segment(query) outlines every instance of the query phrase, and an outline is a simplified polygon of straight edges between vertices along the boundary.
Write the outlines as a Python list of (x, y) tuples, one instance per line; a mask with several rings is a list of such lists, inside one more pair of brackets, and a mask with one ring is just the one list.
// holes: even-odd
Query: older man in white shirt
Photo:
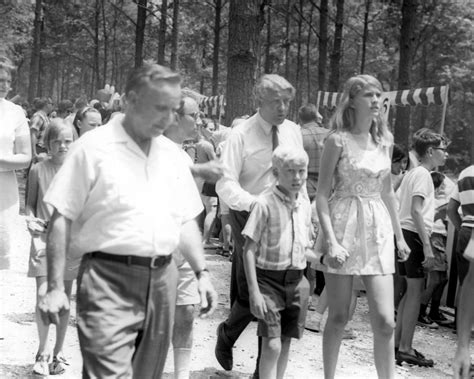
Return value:
[(277, 75), (269, 74), (261, 77), (255, 87), (255, 96), (259, 107), (257, 113), (233, 128), (223, 150), (222, 157), (224, 172), (223, 178), (217, 182), (216, 190), (218, 194), (230, 208), (230, 216), (234, 245), (234, 256), (232, 264), (231, 287), (231, 311), (226, 321), (220, 324), (217, 331), (218, 335), (215, 353), (218, 361), (224, 369), (231, 370), (233, 365), (232, 347), (242, 332), (253, 318), (249, 306), (249, 297), (243, 262), (242, 250), (246, 239), (240, 234), (246, 222), (250, 211), (258, 196), (271, 190), (275, 183), (275, 178), (272, 172), (272, 152), (279, 144), (303, 148), (302, 137), (298, 125), (286, 119), (291, 101), (295, 94), (295, 89), (287, 80)]
[(77, 301), (78, 332), (83, 362), (83, 378), (153, 377), (161, 377), (169, 345), (176, 300), (177, 268), (170, 255), (178, 247), (197, 275), (203, 313), (214, 310), (217, 296), (210, 282), (204, 259), (200, 235), (195, 218), (203, 210), (200, 198), (187, 164), (178, 147), (162, 134), (171, 123), (180, 100), (180, 76), (163, 66), (147, 64), (130, 74), (125, 90), (127, 105), (124, 117), (115, 117), (106, 125), (90, 132), (79, 140), (53, 181), (44, 199), (56, 209), (51, 220), (47, 241), (48, 271), (48, 292), (39, 305), (44, 317), (57, 323), (58, 314), (69, 306), (63, 290), (64, 263), (69, 240), (73, 241), (74, 250), (83, 254), (78, 280)]

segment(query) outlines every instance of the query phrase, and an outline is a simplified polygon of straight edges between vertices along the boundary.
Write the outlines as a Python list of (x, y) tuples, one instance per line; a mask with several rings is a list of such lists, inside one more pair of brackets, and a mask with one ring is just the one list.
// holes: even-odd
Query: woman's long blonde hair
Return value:
[[(336, 131), (348, 130), (350, 131), (355, 125), (355, 110), (352, 106), (352, 101), (357, 94), (364, 88), (367, 86), (372, 86), (383, 92), (382, 85), (376, 78), (370, 75), (357, 75), (347, 80), (345, 84), (341, 100), (334, 114), (331, 118), (330, 123), (331, 128)], [(373, 120), (370, 130), (373, 140), (378, 144), (392, 144), (393, 138), (382, 115), (379, 113)]]

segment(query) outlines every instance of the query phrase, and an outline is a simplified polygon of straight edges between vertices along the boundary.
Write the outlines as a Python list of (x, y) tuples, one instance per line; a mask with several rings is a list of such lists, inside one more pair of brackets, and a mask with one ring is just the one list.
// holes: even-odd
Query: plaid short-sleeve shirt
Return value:
[(308, 199), (300, 194), (296, 202), (292, 203), (288, 196), (276, 187), (272, 192), (262, 196), (253, 208), (242, 234), (258, 244), (258, 250), (256, 254), (256, 267), (261, 269), (272, 270), (302, 269), (306, 267), (305, 251), (310, 245), (311, 215), (311, 208)]

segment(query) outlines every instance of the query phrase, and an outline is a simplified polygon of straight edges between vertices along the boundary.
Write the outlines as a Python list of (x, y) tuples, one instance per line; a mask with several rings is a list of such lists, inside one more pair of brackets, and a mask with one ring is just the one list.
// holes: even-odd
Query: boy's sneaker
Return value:
[(434, 322), (438, 324), (438, 325), (445, 326), (449, 325), (451, 322), (450, 320), (445, 317), (442, 313), (438, 312), (436, 315), (432, 315), (430, 314), (429, 318)]
[(54, 355), (52, 363), (49, 364), (49, 371), (50, 375), (59, 375), (64, 373), (66, 369), (66, 366), (70, 364), (66, 361), (66, 360), (62, 354), (59, 354), (55, 356)]
[(418, 324), (421, 326), (427, 327), (431, 329), (438, 329), (439, 327), (439, 325), (428, 317), (429, 316), (423, 315), (425, 316), (419, 316), (418, 319)]
[(37, 354), (33, 368), (33, 373), (37, 375), (46, 376), (48, 376), (50, 372), (49, 373), (49, 368), (48, 364), (50, 356), (46, 354)]

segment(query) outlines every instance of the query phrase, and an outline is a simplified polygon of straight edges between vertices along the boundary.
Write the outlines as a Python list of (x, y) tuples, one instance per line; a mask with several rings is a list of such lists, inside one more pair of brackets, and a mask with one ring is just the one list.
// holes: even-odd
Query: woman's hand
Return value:
[(398, 259), (399, 262), (403, 262), (407, 260), (409, 257), (411, 251), (403, 237), (399, 238), (401, 239), (397, 239), (396, 244)]
[(340, 268), (345, 262), (349, 255), (348, 251), (341, 245), (338, 243), (333, 244), (329, 249), (328, 257), (327, 255), (326, 261), (327, 265), (333, 268)]

